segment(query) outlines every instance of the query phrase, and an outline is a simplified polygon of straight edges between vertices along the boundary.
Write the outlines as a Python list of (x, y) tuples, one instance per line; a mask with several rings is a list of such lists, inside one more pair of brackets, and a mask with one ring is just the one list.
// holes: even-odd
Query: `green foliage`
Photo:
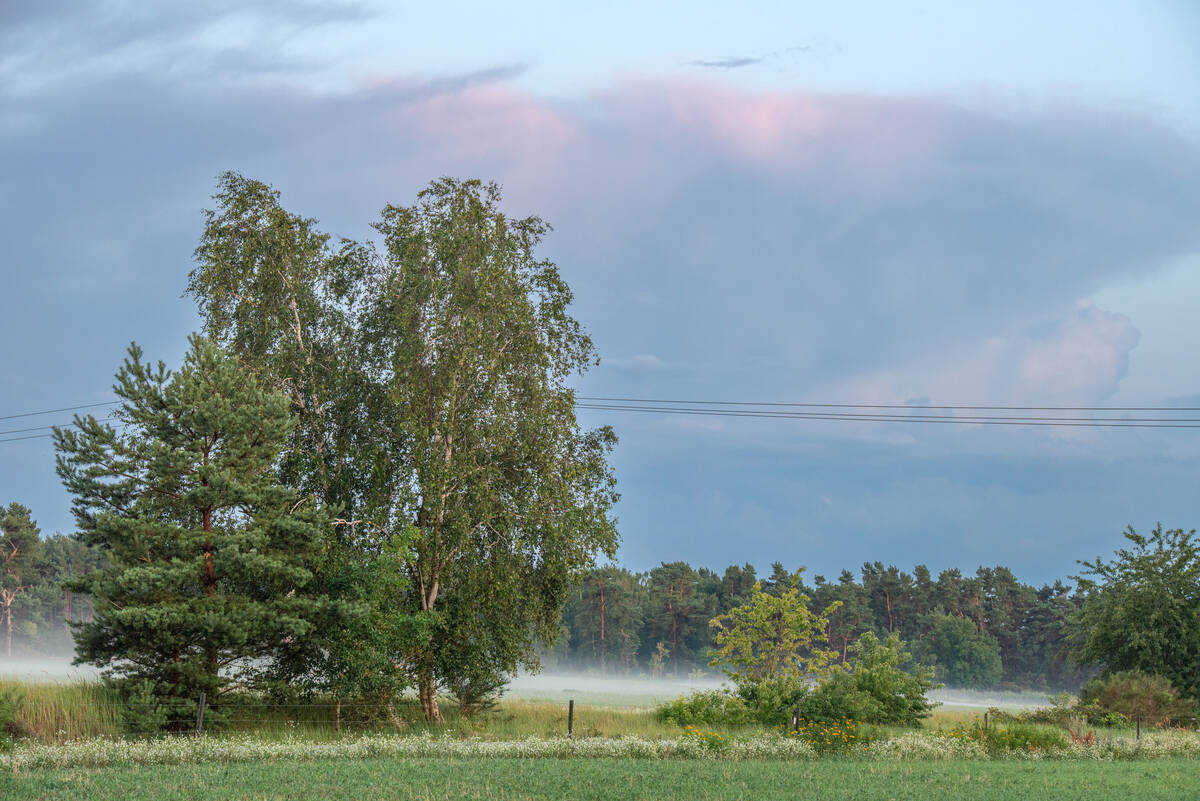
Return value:
[(482, 713), (490, 712), (494, 710), (503, 694), (509, 678), (498, 666), (484, 662), (477, 662), (445, 672), (445, 686), (457, 702), (459, 713), (462, 717), (469, 720)]
[(1175, 718), (1196, 715), (1197, 703), (1191, 699), (1181, 698), (1179, 690), (1165, 677), (1132, 671), (1122, 671), (1106, 677), (1095, 678), (1086, 685), (1080, 695), (1081, 710), (1095, 725), (1118, 725), (1110, 721), (1123, 719), (1127, 722), (1140, 719), (1143, 725), (1158, 725)]
[(712, 666), (719, 666), (740, 691), (765, 680), (786, 677), (822, 676), (837, 655), (825, 648), (830, 614), (841, 605), (836, 601), (818, 614), (808, 608), (809, 596), (801, 593), (798, 586), (801, 574), (798, 570), (792, 580), (792, 586), (773, 595), (763, 591), (761, 584), (754, 584), (750, 601), (714, 618), (710, 623), (716, 632)]
[(856, 689), (870, 698), (875, 706), (870, 715), (859, 715), (857, 719), (867, 722), (917, 725), (921, 719), (928, 716), (932, 707), (926, 698), (927, 692), (935, 687), (933, 669), (914, 663), (907, 672), (900, 666), (912, 662), (912, 656), (903, 649), (898, 635), (894, 634), (881, 643), (872, 632), (866, 632), (853, 647), (855, 658), (850, 673)]
[(403, 558), (410, 585), (391, 612), (421, 619), (399, 662), (418, 687), (428, 718), (439, 719), (434, 687), (486, 665), (501, 672), (537, 666), (537, 645), (553, 642), (572, 583), (601, 551), (612, 557), (618, 539), (610, 511), (618, 496), (607, 458), (617, 439), (610, 429), (580, 430), (566, 379), (596, 361), (591, 341), (568, 312), (572, 294), (555, 267), (535, 252), (548, 227), (538, 218), (511, 219), (502, 213), (497, 185), (444, 178), (431, 184), (411, 207), (387, 206), (375, 225), (383, 248), (345, 241), (335, 252), (311, 221), (283, 211), (276, 192), (263, 184), (229, 173), (224, 176), (199, 249), (188, 292), (199, 302), (206, 329), (275, 386), (286, 389), (299, 422), (286, 450), (279, 477), (342, 509), (346, 548), (366, 552), (407, 530), (415, 532)]
[(938, 679), (952, 687), (973, 688), (994, 687), (1000, 682), (1003, 670), (999, 645), (995, 637), (977, 627), (976, 623), (966, 618), (942, 614), (931, 614), (929, 620), (930, 630), (913, 647), (923, 659), (934, 664)]
[[(114, 682), (113, 687), (119, 693), (120, 703), (118, 710), (120, 727), (123, 734), (131, 736), (150, 736), (161, 732), (173, 722), (177, 724), (175, 728), (180, 729), (187, 718), (189, 704), (186, 699), (174, 698), (161, 698), (156, 694), (154, 682), (146, 680)], [(196, 716), (197, 698), (191, 705), (191, 718)]]
[(850, 650), (856, 656), (848, 668), (838, 668), (799, 703), (801, 715), (808, 719), (828, 722), (848, 719), (880, 724), (918, 725), (921, 719), (929, 715), (932, 706), (926, 699), (927, 692), (934, 687), (932, 669), (914, 664), (911, 674), (899, 666), (911, 661), (911, 655), (904, 651), (897, 635), (892, 635), (882, 642), (871, 632), (866, 632)]
[[(4, 626), (5, 655), (11, 658), (14, 626), (14, 603), (35, 583), (41, 548), (40, 532), (28, 508), (14, 502), (5, 509), (0, 506), (0, 618)], [(29, 624), (33, 621), (22, 621)]]
[(852, 718), (836, 718), (813, 720), (802, 718), (794, 726), (790, 725), (783, 726), (781, 730), (786, 737), (802, 740), (810, 745), (818, 755), (846, 755), (857, 746), (868, 744), (870, 739), (864, 732), (860, 723)]
[(731, 743), (730, 739), (717, 732), (703, 730), (693, 725), (685, 725), (681, 735), (683, 739), (701, 743), (706, 750), (715, 754), (720, 754), (727, 751)]
[(1137, 671), (1165, 676), (1186, 697), (1200, 698), (1200, 544), (1193, 531), (1164, 530), (1160, 524), (1148, 535), (1139, 535), (1131, 526), (1124, 535), (1132, 547), (1119, 549), (1111, 561), (1082, 562), (1085, 569), (1077, 579), (1086, 596), (1082, 606), (1072, 622), (1071, 632), (1075, 658), (1086, 664), (1099, 664), (1106, 672)]
[(1037, 752), (1048, 753), (1065, 749), (1068, 745), (1067, 738), (1061, 729), (1033, 724), (1018, 724), (992, 725), (985, 729), (981, 724), (975, 723), (970, 728), (970, 736), (980, 742), (988, 753), (997, 754), (1016, 752), (1033, 753)]
[(274, 480), (272, 469), (291, 425), (285, 398), (264, 389), (236, 360), (202, 337), (193, 337), (182, 367), (177, 373), (143, 363), (141, 350), (133, 345), (113, 387), (123, 403), (112, 413), (123, 426), (120, 431), (91, 417), (76, 420), (76, 429), (54, 429), (59, 472), (72, 495), (81, 537), (104, 552), (106, 566), (71, 584), (71, 590), (89, 593), (96, 602), (96, 618), (78, 627), (77, 660), (107, 668), (115, 683), (131, 693), (148, 692), (160, 701), (172, 726), (181, 727), (185, 710), (192, 709), (202, 691), (216, 707), (222, 692), (235, 679), (252, 681), (264, 666), (338, 617), (339, 606), (310, 591), (313, 551), (329, 529), (324, 513)]
[(744, 704), (750, 719), (767, 726), (778, 725), (790, 720), (797, 706), (807, 701), (813, 692), (811, 680), (803, 676), (795, 675), (780, 675), (755, 682), (743, 683), (737, 687), (737, 694)]
[(658, 720), (683, 726), (712, 725), (717, 724), (734, 725), (746, 722), (748, 715), (744, 702), (739, 697), (720, 690), (703, 690), (680, 696), (673, 700), (659, 704), (654, 712)]

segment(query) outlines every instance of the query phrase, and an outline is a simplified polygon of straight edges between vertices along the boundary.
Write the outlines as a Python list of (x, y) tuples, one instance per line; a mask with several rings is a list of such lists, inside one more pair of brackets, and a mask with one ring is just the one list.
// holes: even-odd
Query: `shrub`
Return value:
[(869, 738), (862, 733), (860, 725), (857, 721), (850, 719), (831, 721), (823, 721), (802, 719), (796, 728), (784, 727), (783, 732), (786, 737), (795, 738), (807, 743), (817, 754), (845, 754), (856, 746), (869, 744)]
[(1094, 725), (1109, 725), (1099, 722), (1114, 713), (1124, 716), (1127, 721), (1140, 719), (1145, 725), (1161, 725), (1173, 718), (1195, 715), (1197, 706), (1195, 701), (1181, 698), (1178, 690), (1166, 677), (1133, 671), (1115, 673), (1109, 676), (1094, 679), (1087, 684), (1081, 694), (1081, 710)]
[(1051, 696), (1051, 706), (1014, 712), (990, 706), (988, 713), (993, 721), (1052, 725), (1061, 727), (1078, 726), (1082, 720), (1095, 725), (1101, 725), (1091, 720), (1079, 706), (1079, 699), (1069, 693), (1064, 692)]
[(806, 720), (828, 722), (850, 719), (875, 722), (884, 715), (877, 701), (858, 687), (854, 676), (847, 672), (838, 672), (822, 683), (803, 699), (799, 705), (800, 716)]
[(914, 726), (930, 714), (931, 704), (925, 696), (934, 687), (933, 670), (915, 663), (909, 673), (899, 666), (911, 661), (912, 656), (903, 650), (898, 635), (892, 634), (882, 643), (870, 632), (866, 632), (854, 647), (856, 656), (851, 673), (854, 688), (869, 699), (870, 714), (855, 716), (860, 720), (875, 723), (900, 724)]
[(992, 726), (986, 729), (976, 724), (975, 734), (980, 740), (986, 751), (992, 754), (1018, 751), (1023, 752), (1039, 752), (1046, 753), (1066, 749), (1067, 741), (1062, 731), (1054, 728), (1027, 724), (1012, 724), (1004, 726)]
[(737, 695), (743, 703), (749, 719), (767, 726), (779, 725), (790, 722), (797, 706), (803, 706), (804, 701), (812, 691), (810, 683), (797, 675), (785, 675), (763, 680), (753, 683), (744, 683), (738, 687)]
[(704, 690), (681, 696), (671, 701), (660, 704), (656, 709), (656, 716), (660, 721), (673, 723), (683, 726), (695, 726), (699, 724), (736, 724), (745, 722), (748, 718), (745, 703), (738, 697), (720, 690)]
[(953, 740), (977, 742), (988, 754), (1029, 753), (1049, 753), (1066, 749), (1069, 745), (1063, 732), (1059, 729), (1027, 723), (1009, 723), (1002, 725), (993, 725), (986, 728), (977, 722), (969, 725), (959, 725), (940, 733), (942, 737)]
[(477, 714), (490, 712), (494, 710), (507, 685), (507, 676), (489, 665), (469, 667), (446, 682), (446, 687), (457, 701), (460, 713), (465, 719), (471, 719)]
[(853, 648), (857, 655), (850, 668), (837, 670), (800, 701), (800, 714), (809, 720), (834, 721), (850, 718), (864, 722), (881, 724), (918, 725), (921, 719), (928, 716), (931, 706), (925, 694), (934, 686), (931, 669), (916, 665), (912, 674), (898, 667), (912, 657), (902, 649), (898, 636), (892, 635), (882, 642), (872, 633), (866, 632)]
[(144, 736), (161, 733), (171, 724), (171, 712), (155, 694), (152, 683), (146, 680), (141, 681), (118, 681), (109, 683), (119, 689), (121, 696), (119, 715), (121, 730), (125, 735)]
[(731, 741), (724, 736), (716, 732), (702, 730), (694, 726), (687, 725), (681, 735), (683, 739), (701, 743), (709, 751), (719, 754), (727, 750)]

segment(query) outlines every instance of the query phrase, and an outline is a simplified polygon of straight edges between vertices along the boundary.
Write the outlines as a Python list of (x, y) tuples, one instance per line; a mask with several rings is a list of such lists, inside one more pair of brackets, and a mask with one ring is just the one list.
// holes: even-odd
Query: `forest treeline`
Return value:
[[(958, 687), (1059, 689), (1077, 687), (1092, 674), (1069, 659), (1068, 622), (1084, 599), (1062, 580), (1038, 587), (1020, 582), (1007, 567), (979, 567), (973, 576), (951, 568), (934, 576), (925, 565), (917, 565), (910, 573), (880, 562), (869, 562), (856, 574), (844, 569), (834, 581), (820, 575), (802, 579), (800, 587), (814, 613), (840, 601), (829, 622), (828, 641), (843, 662), (862, 633), (899, 634), (917, 661), (937, 667), (939, 681)], [(685, 675), (708, 666), (715, 633), (708, 621), (748, 602), (757, 580), (768, 593), (777, 594), (792, 586), (793, 575), (778, 561), (768, 576), (760, 578), (752, 564), (732, 565), (720, 573), (681, 561), (662, 564), (648, 572), (633, 572), (613, 564), (588, 572), (564, 610), (560, 639), (543, 658), (548, 667), (594, 669), (615, 674)]]
[(57, 533), (44, 539), (28, 508), (16, 502), (0, 507), (0, 551), (0, 656), (41, 656), (74, 654), (74, 646), (71, 623), (91, 620), (94, 614), (93, 600), (89, 595), (73, 592), (64, 588), (64, 582), (84, 575), (99, 568), (102, 562), (101, 553), (73, 536)]
[[(849, 649), (864, 632), (900, 635), (916, 659), (937, 669), (939, 680), (961, 687), (1058, 689), (1078, 687), (1092, 673), (1069, 659), (1067, 624), (1083, 599), (1063, 580), (1037, 587), (1020, 582), (1007, 567), (979, 567), (972, 576), (950, 568), (935, 576), (922, 564), (907, 573), (893, 565), (865, 563), (857, 575), (846, 569), (833, 581), (819, 574), (799, 584), (814, 613), (837, 601), (842, 605), (829, 617), (828, 644), (845, 662)], [(587, 571), (563, 610), (559, 640), (543, 654), (543, 664), (550, 669), (595, 669), (614, 675), (682, 676), (708, 668), (715, 632), (708, 621), (748, 602), (757, 581), (768, 594), (778, 594), (791, 587), (794, 575), (776, 561), (770, 574), (761, 578), (752, 564), (730, 565), (721, 573), (677, 560), (640, 573), (613, 564)], [(0, 652), (18, 656), (59, 655), (73, 653), (71, 621), (88, 621), (93, 614), (91, 597), (65, 589), (64, 584), (101, 567), (102, 553), (72, 536), (57, 534), (39, 540), (24, 586), (1, 611), (0, 634), (6, 641), (11, 617), (12, 646)], [(37, 527), (26, 508), (16, 503), (7, 508), (8, 525), (27, 527), (36, 537)]]

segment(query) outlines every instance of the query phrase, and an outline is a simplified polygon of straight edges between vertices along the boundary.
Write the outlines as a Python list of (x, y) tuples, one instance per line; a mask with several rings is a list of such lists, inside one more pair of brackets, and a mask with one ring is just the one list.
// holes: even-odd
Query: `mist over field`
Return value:
[[(568, 703), (571, 699), (582, 705), (629, 707), (648, 707), (694, 691), (719, 689), (724, 682), (716, 676), (650, 678), (634, 676), (625, 677), (605, 676), (589, 672), (552, 671), (538, 674), (517, 674), (507, 685), (504, 698), (523, 701)], [(28, 682), (54, 683), (98, 680), (99, 670), (87, 665), (72, 665), (68, 658), (5, 659), (0, 658), (0, 680), (16, 678)], [(973, 708), (1030, 709), (1048, 704), (1047, 694), (1032, 691), (1022, 692), (984, 691), (950, 688), (932, 690), (928, 696), (930, 700), (948, 707)]]
[[(602, 676), (586, 672), (555, 672), (517, 675), (508, 685), (505, 696), (513, 699), (566, 703), (572, 699), (581, 704), (625, 706), (650, 706), (693, 691), (719, 689), (723, 684), (721, 679), (712, 675), (692, 678), (684, 677), (666, 677), (662, 678)], [(1047, 694), (1034, 691), (1010, 692), (995, 690), (984, 691), (954, 688), (939, 688), (928, 693), (929, 700), (950, 707), (973, 708), (1029, 709), (1049, 705)]]

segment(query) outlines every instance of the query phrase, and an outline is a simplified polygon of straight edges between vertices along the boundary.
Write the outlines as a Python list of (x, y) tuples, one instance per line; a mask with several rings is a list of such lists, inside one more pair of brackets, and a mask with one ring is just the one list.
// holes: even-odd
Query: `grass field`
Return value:
[(849, 759), (808, 762), (693, 762), (616, 759), (591, 760), (463, 759), (371, 759), (193, 765), (40, 771), (22, 775), (0, 774), (0, 796), (7, 801), (70, 799), (102, 801), (261, 799), (636, 799), (856, 799), (1009, 801), (1023, 799), (1151, 801), (1200, 797), (1200, 771), (1195, 760), (1158, 760), (1151, 762), (873, 762)]
[[(501, 701), (495, 712), (465, 721), (451, 701), (442, 701), (446, 721), (432, 731), (476, 738), (503, 740), (533, 736), (559, 736), (567, 731), (567, 699), (575, 699), (575, 733), (580, 736), (670, 738), (678, 736), (680, 727), (659, 722), (653, 712), (652, 698), (669, 695), (661, 690), (652, 696), (645, 688), (649, 683), (624, 682), (637, 690), (626, 689), (619, 680), (597, 680), (574, 676), (570, 682), (519, 685)], [(26, 737), (44, 743), (121, 735), (117, 696), (97, 681), (76, 679), (56, 682), (36, 682), (0, 678), (0, 694), (15, 699), (17, 726)], [(300, 733), (318, 740), (371, 731), (397, 732), (383, 707), (346, 703), (341, 710), (341, 731), (335, 730), (333, 708), (329, 698), (310, 706), (280, 707), (259, 707), (254, 699), (230, 698), (229, 720), (221, 728), (226, 734), (252, 731), (264, 737), (289, 736)], [(942, 705), (926, 722), (926, 727), (934, 728), (980, 719), (984, 709)], [(432, 729), (423, 720), (415, 697), (394, 704), (405, 734), (419, 734)], [(668, 682), (662, 687), (678, 694), (682, 687)], [(734, 726), (729, 734), (744, 733)]]

